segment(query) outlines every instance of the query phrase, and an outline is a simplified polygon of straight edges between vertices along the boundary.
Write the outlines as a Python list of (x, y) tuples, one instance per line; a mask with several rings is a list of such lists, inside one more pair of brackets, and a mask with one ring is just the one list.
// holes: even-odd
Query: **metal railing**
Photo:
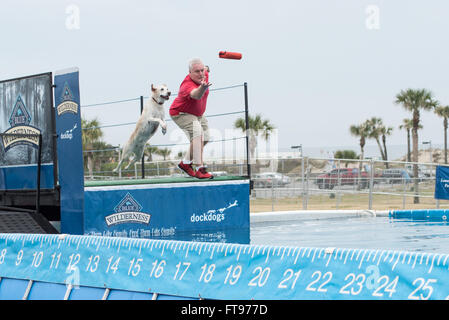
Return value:
[[(317, 158), (304, 157), (296, 159), (259, 159), (260, 164), (264, 161), (272, 164), (264, 166), (271, 168), (271, 172), (260, 173), (253, 175), (254, 189), (251, 195), (253, 210), (260, 211), (323, 209), (376, 209), (380, 210), (418, 208), (438, 208), (442, 206), (449, 206), (446, 202), (434, 199), (435, 179), (435, 170), (438, 163), (419, 163), (395, 161), (339, 159)], [(418, 173), (415, 178), (414, 173), (415, 165)]]
[[(449, 201), (434, 199), (436, 163), (418, 163), (398, 161), (386, 161), (370, 159), (364, 160), (300, 157), (287, 159), (273, 158), (259, 158), (251, 162), (251, 177), (254, 187), (250, 194), (252, 212), (264, 211), (323, 209), (371, 209), (376, 210), (449, 207)], [(247, 166), (246, 159), (226, 159), (205, 159), (210, 171), (221, 175), (240, 176), (247, 176)], [(183, 174), (176, 168), (179, 160), (158, 160), (145, 163), (145, 176), (149, 178), (156, 177), (179, 176)], [(134, 166), (123, 172), (121, 178), (136, 179), (141, 178), (141, 163), (137, 162)], [(89, 179), (118, 179), (118, 174), (112, 175), (109, 171), (97, 172)], [(414, 177), (414, 165), (417, 166), (418, 176)]]
[[(142, 176), (148, 179), (164, 177), (168, 177), (186, 176), (177, 166), (181, 159), (170, 159), (168, 160), (162, 160), (144, 161), (144, 175), (142, 175), (142, 162), (135, 162), (133, 166), (127, 169), (121, 169), (116, 173), (112, 172), (112, 169), (108, 170), (101, 170), (93, 171), (91, 176), (86, 170), (85, 173), (85, 180), (106, 180), (129, 179), (142, 179)], [(246, 159), (241, 159), (237, 160), (233, 159), (206, 159), (208, 171), (215, 173), (216, 175), (239, 176), (247, 176), (247, 166)], [(116, 156), (112, 165), (108, 166), (113, 169), (118, 162), (119, 156)]]

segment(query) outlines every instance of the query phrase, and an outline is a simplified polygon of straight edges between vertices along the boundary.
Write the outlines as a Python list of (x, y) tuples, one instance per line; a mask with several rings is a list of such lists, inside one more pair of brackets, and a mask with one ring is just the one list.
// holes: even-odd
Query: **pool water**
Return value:
[(252, 223), (250, 230), (250, 244), (259, 245), (293, 246), (298, 247), (325, 247), (396, 250), (407, 251), (421, 251), (428, 252), (449, 253), (449, 224), (445, 222), (418, 221), (407, 219), (394, 219), (387, 216), (351, 216), (322, 219), (318, 219), (278, 222), (273, 221)]
[(449, 211), (445, 213), (434, 212), (426, 211), (414, 211), (412, 217), (393, 218), (387, 213), (373, 215), (365, 212), (348, 214), (343, 210), (321, 213), (303, 211), (299, 212), (269, 212), (262, 214), (252, 214), (250, 228), (214, 230), (213, 231), (201, 230), (178, 233), (174, 235), (163, 237), (155, 237), (159, 239), (204, 242), (234, 243), (241, 244), (301, 247), (364, 249), (389, 250), (436, 253), (449, 253), (449, 223), (445, 217), (449, 215)]

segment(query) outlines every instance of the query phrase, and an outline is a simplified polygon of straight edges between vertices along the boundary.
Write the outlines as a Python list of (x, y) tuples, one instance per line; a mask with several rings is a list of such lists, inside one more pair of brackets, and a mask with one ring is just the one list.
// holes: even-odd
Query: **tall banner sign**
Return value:
[(55, 88), (54, 93), (56, 126), (59, 176), (59, 182), (61, 190), (60, 195), (61, 219), (61, 232), (71, 234), (83, 234), (84, 184), (82, 146), (81, 116), (80, 109), (79, 71), (77, 67), (56, 72), (54, 80)]
[(52, 73), (44, 73), (24, 77), (0, 81), (0, 190), (28, 190), (36, 189), (36, 181), (39, 141), (39, 134), (42, 134), (42, 165), (41, 188), (50, 189), (54, 188), (54, 155), (53, 136), (54, 132), (52, 90)]
[(436, 169), (435, 190), (434, 198), (437, 199), (441, 199), (448, 200), (449, 198), (449, 167), (441, 166), (437, 166)]

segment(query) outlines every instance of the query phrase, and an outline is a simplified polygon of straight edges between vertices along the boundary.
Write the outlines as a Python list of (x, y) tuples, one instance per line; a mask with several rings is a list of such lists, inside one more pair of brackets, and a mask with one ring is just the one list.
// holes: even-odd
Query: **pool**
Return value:
[(411, 251), (421, 251), (433, 253), (449, 253), (449, 224), (444, 221), (438, 221), (418, 220), (407, 218), (398, 219), (390, 217), (387, 212), (374, 213), (366, 212), (306, 212), (297, 212), (281, 213), (276, 221), (276, 213), (253, 214), (250, 232), (250, 243), (254, 245), (265, 245), (307, 247), (330, 247), (364, 249), (381, 249)]
[[(319, 211), (287, 211), (256, 213), (252, 213), (250, 219), (250, 228), (238, 228), (218, 230), (189, 232), (179, 232), (172, 236), (159, 237), (155, 239), (203, 242), (228, 243), (257, 245), (328, 248), (328, 247), (362, 249), (391, 250), (436, 253), (449, 253), (449, 224), (440, 211), (431, 210), (413, 211), (414, 216), (399, 214), (399, 218), (391, 216), (390, 212), (386, 211), (352, 210), (343, 210), (331, 211), (321, 210)], [(439, 212), (436, 217), (426, 217), (428, 212)]]

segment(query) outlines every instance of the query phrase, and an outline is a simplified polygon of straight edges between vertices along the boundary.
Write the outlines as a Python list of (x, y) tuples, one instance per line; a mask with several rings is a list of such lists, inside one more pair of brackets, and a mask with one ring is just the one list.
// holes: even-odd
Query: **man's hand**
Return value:
[(202, 83), (200, 84), (203, 89), (206, 89), (212, 85), (212, 83), (208, 82), (207, 83), (204, 79), (200, 82)]

